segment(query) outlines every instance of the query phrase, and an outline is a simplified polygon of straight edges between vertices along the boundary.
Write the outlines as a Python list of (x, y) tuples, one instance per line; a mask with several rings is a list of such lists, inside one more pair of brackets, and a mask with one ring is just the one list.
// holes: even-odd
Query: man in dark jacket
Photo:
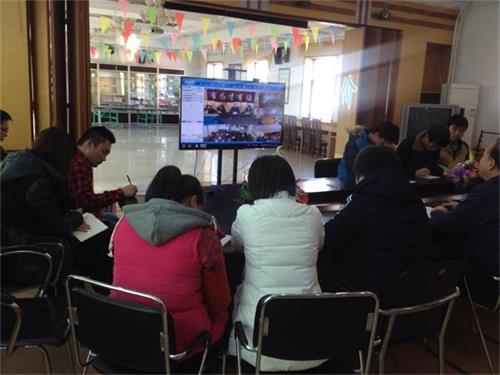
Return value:
[(465, 201), (459, 204), (453, 209), (449, 207), (437, 206), (431, 213), (431, 224), (434, 229), (445, 238), (451, 239), (456, 247), (447, 251), (454, 250), (458, 256), (464, 255), (468, 257), (471, 262), (475, 263), (487, 272), (493, 275), (499, 275), (499, 199), (500, 162), (499, 158), (500, 150), (500, 140), (498, 140), (486, 149), (480, 163), (479, 174), (485, 181), (477, 186), (467, 197)]
[(438, 164), (441, 149), (449, 144), (449, 132), (446, 126), (438, 125), (432, 125), (428, 130), (420, 133), (413, 137), (406, 138), (399, 146), (397, 150), (400, 158), (403, 169), (403, 173), (410, 179), (414, 179), (418, 177), (426, 177), (430, 175), (439, 176), (443, 175), (443, 170)]
[(395, 151), (383, 146), (369, 146), (360, 152), (355, 160), (354, 169), (357, 183), (354, 191), (344, 209), (325, 225), (325, 244), (318, 261), (319, 278), (323, 290), (328, 290), (331, 280), (340, 280), (349, 284), (356, 290), (370, 290), (382, 294), (398, 275), (415, 264), (430, 258), (430, 238), (425, 207), (408, 181), (401, 173), (399, 159)]
[(385, 146), (396, 149), (399, 137), (399, 129), (397, 125), (389, 122), (382, 122), (371, 128), (366, 128), (358, 126), (349, 131), (350, 134), (349, 139), (345, 147), (343, 156), (337, 170), (338, 176), (343, 182), (350, 185), (354, 185), (355, 179), (353, 168), (355, 158), (361, 150), (370, 145)]

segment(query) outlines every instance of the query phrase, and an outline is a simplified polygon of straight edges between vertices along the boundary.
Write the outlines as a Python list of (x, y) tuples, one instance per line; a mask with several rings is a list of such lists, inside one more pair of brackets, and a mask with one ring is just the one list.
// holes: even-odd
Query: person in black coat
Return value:
[(455, 256), (467, 256), (471, 262), (492, 275), (499, 275), (499, 209), (500, 191), (499, 187), (500, 173), (500, 139), (485, 150), (484, 154), (480, 161), (479, 174), (485, 181), (477, 186), (470, 192), (465, 200), (454, 208), (442, 206), (435, 207), (431, 214), (431, 224), (434, 230), (443, 237), (449, 239), (453, 245), (454, 249), (448, 249), (447, 252), (453, 252)]
[(334, 291), (334, 284), (349, 285), (348, 289), (359, 290), (368, 290), (383, 294), (397, 276), (412, 266), (431, 257), (429, 228), (425, 207), (408, 181), (401, 173), (398, 155), (392, 149), (382, 146), (368, 146), (359, 153), (355, 160), (354, 169), (357, 184), (344, 209), (325, 225), (325, 242), (323, 250), (319, 255), (318, 268), (320, 283), (323, 291)]
[(420, 133), (413, 137), (406, 138), (399, 146), (397, 150), (402, 164), (404, 176), (412, 180), (418, 177), (425, 177), (430, 175), (439, 176), (443, 176), (443, 170), (438, 164), (441, 149), (449, 144), (449, 132), (447, 127), (439, 125), (432, 125), (428, 130)]
[(54, 236), (64, 238), (83, 224), (83, 217), (81, 212), (70, 210), (72, 203), (66, 188), (66, 175), (71, 158), (76, 154), (76, 145), (71, 139), (68, 134), (59, 128), (54, 127), (42, 131), (35, 141), (32, 149), (9, 154), (2, 163), (0, 169), (2, 196), (1, 194), (2, 243), (10, 245), (18, 244), (39, 236)]
[(75, 230), (87, 231), (90, 227), (84, 221), (81, 210), (74, 209), (73, 202), (68, 194), (66, 177), (71, 159), (76, 153), (76, 144), (65, 131), (57, 127), (52, 127), (41, 132), (35, 140), (32, 149), (20, 152), (10, 153), (2, 163), (0, 168), (1, 186), (1, 209), (2, 245), (16, 245), (31, 241), (39, 237), (55, 237), (67, 243), (69, 252), (65, 254), (65, 272), (75, 271), (106, 282), (112, 282), (112, 260), (107, 255), (107, 247), (111, 233), (109, 229), (80, 244), (71, 234)]

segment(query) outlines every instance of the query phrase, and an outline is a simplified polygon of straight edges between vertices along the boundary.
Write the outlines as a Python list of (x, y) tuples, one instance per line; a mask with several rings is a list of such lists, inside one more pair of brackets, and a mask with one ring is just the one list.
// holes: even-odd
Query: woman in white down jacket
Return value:
[[(236, 219), (232, 227), (232, 241), (235, 251), (244, 251), (245, 259), (244, 278), (236, 293), (233, 321), (242, 321), (248, 339), (253, 337), (254, 321), (257, 304), (263, 295), (284, 293), (297, 294), (321, 293), (316, 268), (318, 253), (323, 244), (324, 234), (321, 215), (318, 208), (295, 202), (295, 176), (288, 162), (280, 156), (262, 156), (254, 161), (249, 171), (248, 184), (250, 195), (255, 203), (241, 206), (238, 210)], [(262, 356), (261, 371), (298, 371), (320, 366), (324, 361), (288, 361)], [(242, 359), (255, 367), (255, 354), (242, 348)], [(236, 356), (236, 348), (233, 331), (230, 337), (229, 353)]]

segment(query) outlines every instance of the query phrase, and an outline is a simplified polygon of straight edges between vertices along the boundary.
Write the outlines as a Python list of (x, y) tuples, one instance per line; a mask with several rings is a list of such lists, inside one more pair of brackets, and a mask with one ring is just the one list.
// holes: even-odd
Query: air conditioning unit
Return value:
[(472, 138), (474, 131), (476, 114), (478, 106), (480, 86), (472, 84), (458, 84), (455, 83), (451, 84), (443, 84), (442, 86), (440, 104), (447, 104), (458, 105), (463, 111), (463, 115), (468, 119), (469, 126), (462, 139), (470, 145), (472, 144)]

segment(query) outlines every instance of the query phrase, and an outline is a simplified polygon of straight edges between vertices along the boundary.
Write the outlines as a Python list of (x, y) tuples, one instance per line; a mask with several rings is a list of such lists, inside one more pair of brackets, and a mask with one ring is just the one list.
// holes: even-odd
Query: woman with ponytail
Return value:
[[(177, 353), (185, 350), (188, 344), (202, 331), (210, 331), (212, 343), (219, 341), (223, 335), (229, 318), (230, 295), (222, 249), (213, 218), (199, 209), (204, 202), (204, 194), (199, 181), (191, 175), (183, 175), (176, 166), (167, 166), (158, 171), (147, 190), (145, 204), (124, 206), (125, 216), (118, 222), (112, 241), (114, 256), (114, 272), (113, 285), (131, 289), (154, 295), (162, 300), (173, 319)], [(117, 298), (147, 304), (147, 301), (117, 293), (112, 293)]]

